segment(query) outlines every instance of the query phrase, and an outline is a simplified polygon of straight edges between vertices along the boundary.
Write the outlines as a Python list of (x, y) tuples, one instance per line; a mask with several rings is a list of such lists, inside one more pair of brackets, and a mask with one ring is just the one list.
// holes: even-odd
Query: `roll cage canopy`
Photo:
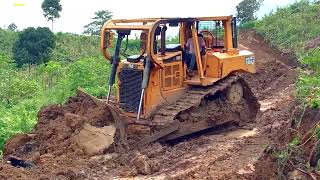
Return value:
[[(159, 59), (154, 52), (154, 41), (151, 40), (155, 38), (155, 34), (158, 30), (158, 27), (165, 24), (169, 24), (169, 26), (177, 26), (182, 23), (196, 23), (200, 21), (222, 21), (226, 24), (230, 24), (230, 27), (227, 27), (226, 30), (227, 37), (230, 30), (230, 35), (232, 36), (231, 23), (234, 16), (214, 16), (212, 17), (200, 17), (178, 18), (155, 18), (133, 19), (116, 19), (107, 21), (103, 26), (101, 32), (101, 46), (100, 48), (105, 58), (111, 61), (111, 57), (107, 50), (106, 42), (106, 37), (108, 32), (113, 31), (121, 32), (127, 35), (132, 30), (138, 30), (145, 31), (147, 34), (148, 43), (146, 51), (147, 55), (151, 58), (154, 63), (162, 67), (162, 63)], [(226, 49), (232, 48), (232, 37), (228, 38), (226, 38)]]

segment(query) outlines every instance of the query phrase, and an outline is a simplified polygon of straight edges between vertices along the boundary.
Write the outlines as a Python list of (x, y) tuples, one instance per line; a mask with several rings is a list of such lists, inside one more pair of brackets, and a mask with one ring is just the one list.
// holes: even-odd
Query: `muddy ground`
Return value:
[[(255, 122), (241, 128), (237, 128), (218, 134), (212, 132), (172, 145), (156, 143), (143, 148), (134, 150), (124, 153), (119, 152), (113, 153), (99, 152), (103, 155), (89, 156), (87, 152), (78, 148), (72, 138), (87, 124), (98, 127), (106, 126), (109, 119), (105, 119), (109, 112), (94, 105), (81, 97), (71, 98), (65, 106), (51, 106), (48, 112), (45, 107), (39, 114), (39, 122), (32, 135), (22, 137), (8, 146), (7, 155), (11, 154), (30, 161), (35, 162), (36, 166), (29, 169), (23, 168), (16, 168), (4, 162), (0, 163), (0, 179), (119, 179), (123, 178), (150, 179), (278, 179), (277, 167), (267, 159), (263, 158), (264, 151), (269, 146), (279, 142), (279, 135), (285, 133), (284, 129), (290, 121), (291, 115), (296, 103), (294, 99), (294, 83), (297, 77), (295, 69), (296, 62), (272, 48), (260, 37), (253, 32), (241, 32), (240, 37), (241, 49), (248, 49), (255, 53), (257, 61), (257, 73), (243, 76), (249, 84), (257, 97), (261, 105), (260, 111)], [(18, 145), (29, 143), (28, 148), (19, 149)], [(87, 113), (91, 111), (95, 113)]]

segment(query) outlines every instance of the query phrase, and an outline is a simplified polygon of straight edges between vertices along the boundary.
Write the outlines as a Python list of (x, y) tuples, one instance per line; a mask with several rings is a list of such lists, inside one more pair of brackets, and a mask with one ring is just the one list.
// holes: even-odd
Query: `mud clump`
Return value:
[(98, 106), (89, 98), (78, 93), (75, 97), (71, 97), (64, 105), (54, 105), (43, 107), (38, 114), (38, 122), (30, 135), (25, 134), (21, 134), (14, 137), (5, 144), (4, 156), (13, 155), (20, 158), (31, 161), (32, 160), (47, 156), (51, 156), (55, 157), (70, 154), (78, 156), (83, 156), (97, 154), (102, 154), (104, 149), (109, 146), (103, 146), (100, 142), (98, 148), (88, 152), (88, 145), (84, 147), (79, 143), (79, 139), (86, 139), (84, 130), (90, 132), (91, 136), (96, 136), (92, 139), (97, 141), (92, 144), (96, 144), (108, 134), (104, 133), (104, 129), (112, 126), (113, 122), (112, 116), (108, 108), (104, 107)]

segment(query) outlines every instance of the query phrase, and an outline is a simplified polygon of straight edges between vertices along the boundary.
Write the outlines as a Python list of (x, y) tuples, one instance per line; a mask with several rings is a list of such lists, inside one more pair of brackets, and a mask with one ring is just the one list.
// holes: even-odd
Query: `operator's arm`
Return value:
[(189, 51), (190, 49), (190, 44), (191, 42), (189, 41), (193, 39), (188, 39), (188, 40), (185, 46), (186, 50)]
[(205, 48), (206, 45), (204, 39), (203, 38), (199, 38), (200, 40), (200, 46), (203, 48)]

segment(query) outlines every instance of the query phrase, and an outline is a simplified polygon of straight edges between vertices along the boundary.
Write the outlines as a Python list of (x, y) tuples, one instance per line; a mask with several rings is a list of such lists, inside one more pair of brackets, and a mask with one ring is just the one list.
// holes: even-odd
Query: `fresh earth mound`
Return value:
[(66, 163), (72, 161), (73, 158), (85, 158), (92, 155), (103, 154), (108, 150), (107, 147), (113, 142), (108, 139), (113, 139), (113, 136), (109, 137), (104, 132), (109, 130), (113, 121), (112, 117), (108, 108), (96, 105), (90, 98), (79, 93), (75, 97), (71, 97), (64, 105), (53, 105), (42, 108), (38, 114), (38, 122), (31, 134), (18, 134), (12, 138), (5, 144), (4, 151), (4, 159), (7, 159), (11, 157), (16, 157), (35, 164), (37, 169), (41, 166), (50, 167), (47, 163), (54, 164), (51, 160), (58, 160), (60, 158), (66, 161)]
[[(39, 113), (39, 121), (31, 135), (17, 135), (6, 144), (5, 157), (14, 156), (36, 164), (31, 169), (14, 167), (4, 162), (0, 164), (0, 179), (114, 179), (134, 177), (138, 179), (249, 179), (263, 179), (278, 178), (277, 170), (273, 163), (263, 158), (265, 147), (278, 142), (279, 134), (284, 134), (283, 130), (290, 122), (292, 111), (296, 105), (294, 98), (294, 84), (296, 79), (295, 62), (291, 62), (279, 52), (270, 47), (262, 38), (250, 31), (240, 33), (241, 49), (248, 49), (256, 54), (257, 64), (257, 74), (243, 75), (258, 99), (261, 105), (256, 121), (248, 124), (242, 128), (235, 128), (231, 131), (223, 131), (218, 134), (211, 132), (204, 135), (171, 145), (156, 143), (140, 148), (127, 151), (122, 151), (105, 148), (112, 143), (110, 135), (103, 132), (113, 130), (111, 114), (106, 107), (100, 107), (89, 98), (80, 95), (70, 98), (65, 105), (55, 105), (43, 108)], [(83, 144), (77, 138), (85, 138), (93, 134), (97, 141)], [(90, 144), (100, 144), (105, 143), (97, 149), (89, 149)], [(82, 131), (83, 136), (78, 137)]]
[[(55, 105), (43, 107), (38, 114), (38, 122), (31, 135), (26, 135), (30, 137), (30, 141), (22, 144), (11, 143), (10, 141), (6, 143), (4, 150), (4, 157), (10, 154), (25, 159), (31, 156), (35, 153), (39, 155), (50, 154), (57, 156), (64, 154), (69, 153), (79, 156), (85, 155), (85, 152), (80, 148), (76, 138), (79, 133), (84, 129), (92, 130), (95, 127), (106, 127), (113, 121), (111, 117), (110, 112), (107, 108), (99, 107), (89, 98), (81, 95), (70, 98), (64, 105)], [(21, 134), (10, 140), (13, 141), (20, 136), (26, 136)], [(13, 147), (23, 145), (19, 148)]]

